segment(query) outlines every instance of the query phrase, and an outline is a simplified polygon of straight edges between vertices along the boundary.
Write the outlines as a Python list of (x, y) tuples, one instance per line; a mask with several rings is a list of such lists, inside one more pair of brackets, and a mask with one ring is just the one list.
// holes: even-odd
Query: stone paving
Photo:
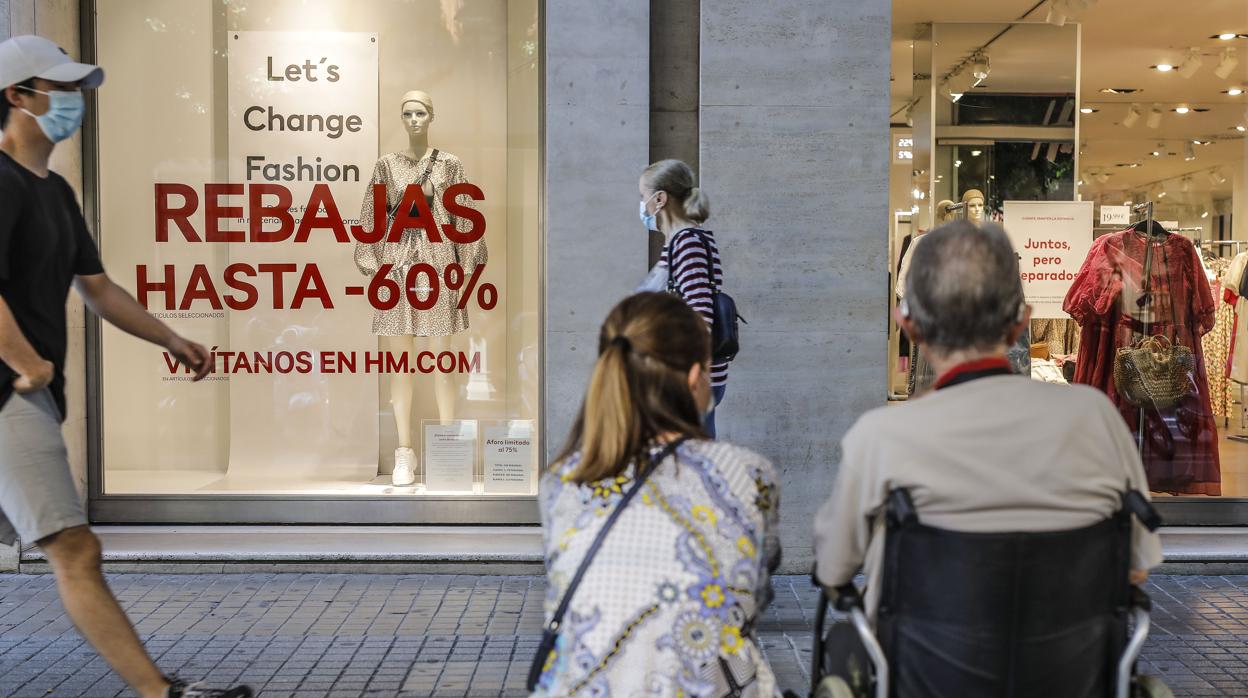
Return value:
[[(110, 575), (110, 581), (163, 670), (190, 679), (206, 678), (216, 686), (245, 680), (267, 696), (524, 696), (523, 681), (540, 632), (544, 583), (540, 578), (419, 575), (322, 574), (219, 574), (215, 575)], [(1153, 630), (1144, 654), (1143, 670), (1163, 677), (1178, 695), (1248, 696), (1248, 577), (1170, 577), (1156, 577), (1147, 588), (1154, 601)], [(0, 575), (0, 696), (43, 696), (100, 698), (131, 695), (78, 636), (61, 609), (50, 575)], [(783, 686), (801, 691), (808, 681), (810, 627), (816, 596), (805, 577), (776, 577), (777, 600), (759, 626), (761, 642)]]

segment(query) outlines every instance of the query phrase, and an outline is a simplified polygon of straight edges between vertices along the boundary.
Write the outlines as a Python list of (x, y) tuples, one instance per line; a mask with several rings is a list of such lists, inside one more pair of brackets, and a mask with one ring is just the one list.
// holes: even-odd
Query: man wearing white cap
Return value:
[(71, 283), (97, 315), (136, 337), (161, 345), (202, 378), (211, 370), (208, 351), (171, 331), (108, 278), (69, 183), (47, 168), (55, 144), (72, 136), (80, 127), (84, 111), (82, 89), (99, 87), (105, 78), (102, 68), (74, 62), (62, 48), (39, 36), (19, 36), (0, 43), (0, 264), (0, 543), (11, 544), (19, 537), (42, 547), (54, 572), (63, 606), (81, 633), (142, 698), (249, 698), (253, 692), (244, 686), (219, 691), (166, 678), (153, 663), (102, 576), (100, 544), (89, 528), (70, 470), (60, 426), (65, 410), (63, 371), (67, 344), (65, 305)]

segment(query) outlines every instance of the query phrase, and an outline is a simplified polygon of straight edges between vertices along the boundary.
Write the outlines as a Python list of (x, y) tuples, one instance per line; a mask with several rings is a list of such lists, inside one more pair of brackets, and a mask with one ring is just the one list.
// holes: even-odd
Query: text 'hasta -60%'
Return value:
[[(199, 213), (201, 198), (196, 188), (180, 183), (155, 184), (155, 242), (169, 244), (171, 228), (176, 228), (186, 243), (307, 243), (314, 231), (330, 232), (338, 244), (399, 242), (407, 230), (423, 235), (433, 244), (470, 244), (479, 241), (487, 230), (484, 214), (460, 200), (485, 201), (481, 188), (466, 182), (453, 185), (442, 194), (442, 205), (452, 217), (467, 224), (467, 230), (460, 230), (455, 223), (438, 225), (419, 185), (408, 186), (387, 228), (387, 189), (381, 184), (372, 186), (374, 220), (353, 222), (343, 218), (327, 184), (313, 186), (299, 221), (295, 220), (291, 190), (278, 184), (207, 184), (203, 186), (203, 231), (198, 230), (191, 218)], [(267, 276), (267, 289), (274, 309), (301, 309), (307, 306), (329, 309), (336, 307), (317, 264), (273, 263), (236, 263), (226, 266), (217, 279), (206, 264), (194, 264), (186, 277), (179, 274), (176, 265), (136, 266), (136, 297), (145, 308), (162, 307), (166, 310), (251, 310), (260, 303), (260, 277)], [(486, 265), (477, 265), (467, 270), (455, 263), (440, 271), (430, 264), (420, 263), (396, 270), (391, 264), (382, 265), (366, 286), (349, 286), (343, 291), (350, 296), (365, 296), (376, 310), (390, 310), (405, 300), (417, 311), (434, 309), (443, 290), (460, 291), (457, 308), (463, 310), (475, 299), (477, 307), (492, 310), (498, 303), (498, 289), (492, 283), (479, 283)], [(245, 196), (246, 206), (230, 205), (228, 197)], [(247, 230), (230, 229), (231, 222), (248, 222)]]

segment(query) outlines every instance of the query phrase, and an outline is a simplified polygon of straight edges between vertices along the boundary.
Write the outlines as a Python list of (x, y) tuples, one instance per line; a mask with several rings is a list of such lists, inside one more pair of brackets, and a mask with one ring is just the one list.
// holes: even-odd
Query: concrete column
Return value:
[(548, 0), (546, 4), (545, 175), (546, 284), (545, 297), (545, 364), (546, 388), (545, 447), (548, 457), (560, 447), (579, 407), (596, 353), (598, 329), (609, 308), (632, 291), (645, 275), (646, 235), (637, 218), (637, 180), (648, 161), (650, 0)]
[(806, 573), (812, 561), (811, 524), (813, 514), (829, 495), (840, 454), (840, 438), (860, 413), (883, 404), (886, 396), (889, 67), (891, 4), (888, 0), (718, 0), (702, 3), (700, 144), (702, 185), (711, 198), (711, 220), (724, 260), (727, 287), (750, 324), (743, 327), (742, 353), (732, 366), (725, 403), (718, 415), (721, 437), (759, 451), (774, 461), (781, 474), (781, 523), (785, 572)]

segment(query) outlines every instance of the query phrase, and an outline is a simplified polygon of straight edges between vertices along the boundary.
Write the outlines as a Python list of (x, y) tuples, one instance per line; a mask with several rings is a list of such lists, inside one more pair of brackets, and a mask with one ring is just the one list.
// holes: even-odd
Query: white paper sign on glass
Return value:
[(1100, 208), (1100, 225), (1115, 225), (1128, 226), (1130, 223), (1130, 206), (1102, 205)]
[(532, 494), (535, 474), (533, 421), (529, 420), (506, 421), (496, 426), (484, 426), (483, 432), (484, 492), (488, 494)]
[(426, 492), (447, 492), (468, 493), (473, 492), (478, 432), (478, 425), (476, 420), (460, 420), (452, 421), (424, 420), (422, 424), (424, 437), (423, 455)]
[(1033, 305), (1033, 317), (1051, 319), (1069, 317), (1062, 309), (1064, 298), (1089, 251), (1093, 237), (1093, 203), (1089, 201), (1007, 201), (1004, 205), (1005, 227), (1019, 257), (1020, 274), (1027, 303)]

